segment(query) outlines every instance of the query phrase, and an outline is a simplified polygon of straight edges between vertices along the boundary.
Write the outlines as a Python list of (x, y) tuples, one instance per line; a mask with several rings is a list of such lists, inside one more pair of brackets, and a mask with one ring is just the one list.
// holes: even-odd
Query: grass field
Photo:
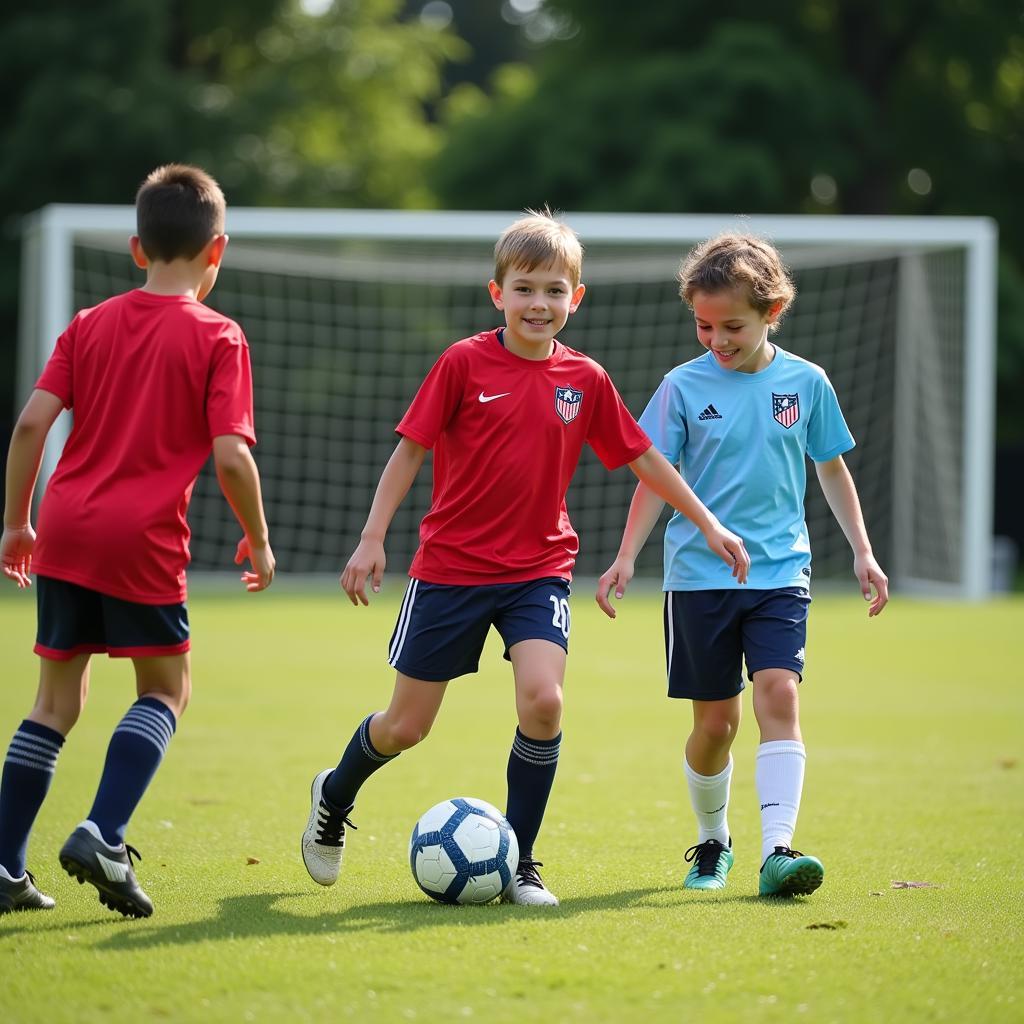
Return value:
[[(629, 595), (615, 624), (602, 618), (582, 585), (575, 602), (562, 760), (537, 852), (560, 908), (445, 908), (423, 898), (409, 875), (406, 846), (417, 815), (443, 797), (471, 794), (504, 806), (504, 769), (514, 724), (511, 678), (496, 642), (488, 646), (480, 674), (452, 684), (432, 737), (371, 779), (362, 793), (339, 886), (324, 891), (308, 880), (298, 853), (312, 775), (334, 763), (360, 717), (386, 702), (392, 679), (384, 655), (402, 586), (396, 578), (370, 609), (354, 609), (334, 593), (277, 589), (254, 598), (195, 588), (190, 604), (194, 642), (194, 700), (128, 835), (145, 857), (137, 871), (158, 909), (148, 922), (123, 921), (60, 871), (55, 853), (89, 807), (109, 734), (133, 697), (129, 665), (95, 658), (90, 706), (65, 747), (30, 849), (30, 867), (59, 904), (54, 912), (0, 918), (0, 1020), (11, 1024), (119, 1019), (190, 1021), (645, 1021), (1024, 1021), (1024, 690), (1021, 666), (1024, 601), (1020, 596), (974, 607), (896, 599), (880, 620), (868, 621), (859, 598), (819, 597), (812, 612), (802, 719), (810, 757), (797, 846), (826, 863), (826, 885), (811, 897), (780, 904), (756, 898), (760, 827), (752, 778), (756, 730), (749, 706), (737, 746), (731, 814), (737, 862), (721, 895), (682, 892), (682, 854), (695, 834), (679, 764), (689, 709), (663, 696), (659, 595)], [(35, 693), (34, 599), (11, 589), (0, 598), (4, 659), (0, 706), (0, 745), (4, 748)]]

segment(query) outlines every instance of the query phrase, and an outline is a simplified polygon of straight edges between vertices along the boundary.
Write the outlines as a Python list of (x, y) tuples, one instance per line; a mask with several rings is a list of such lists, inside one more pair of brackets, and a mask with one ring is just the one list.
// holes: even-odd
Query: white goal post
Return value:
[[(605, 364), (636, 415), (665, 372), (699, 352), (689, 315), (679, 300), (673, 275), (690, 245), (721, 230), (747, 230), (773, 240), (794, 272), (799, 295), (776, 340), (826, 368), (859, 445), (849, 456), (877, 554), (897, 589), (972, 600), (985, 599), (991, 587), (995, 359), (996, 227), (986, 218), (567, 214), (586, 247), (587, 298), (561, 338)], [(485, 292), (494, 240), (519, 213), (229, 208), (227, 228), (232, 241), (210, 304), (241, 322), (250, 341), (256, 378), (258, 453), (278, 559), (285, 571), (336, 572), (357, 538), (376, 480), (394, 443), (393, 428), (423, 374), (447, 343), (498, 323)], [(55, 342), (76, 310), (142, 283), (127, 251), (135, 220), (133, 207), (52, 205), (28, 218), (24, 229), (17, 404), (23, 403)], [(569, 493), (570, 512), (581, 536), (580, 574), (597, 574), (614, 556), (633, 484), (628, 473), (608, 474), (586, 457)], [(194, 568), (229, 567), (224, 551), (235, 528), (206, 471), (192, 500)], [(849, 579), (850, 553), (812, 480), (807, 499), (816, 580)], [(421, 479), (394, 524), (389, 541), (389, 570), (404, 571), (416, 543), (416, 525), (430, 494)], [(69, 428), (66, 415), (52, 433), (41, 474), (41, 492)], [(660, 545), (651, 539), (637, 569), (654, 578), (660, 564)]]

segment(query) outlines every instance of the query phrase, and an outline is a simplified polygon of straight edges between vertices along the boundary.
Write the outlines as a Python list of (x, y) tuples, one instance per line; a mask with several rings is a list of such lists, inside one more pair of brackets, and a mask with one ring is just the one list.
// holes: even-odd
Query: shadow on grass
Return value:
[(305, 890), (291, 892), (249, 893), (221, 899), (217, 915), (184, 924), (162, 925), (122, 920), (113, 914), (83, 921), (52, 920), (45, 924), (27, 923), (19, 926), (20, 914), (8, 916), (0, 927), (0, 942), (23, 934), (72, 933), (98, 926), (123, 925), (116, 933), (98, 940), (91, 948), (124, 951), (211, 941), (280, 936), (342, 935), (371, 931), (381, 934), (404, 933), (456, 924), (460, 927), (491, 927), (535, 919), (542, 915), (544, 919), (565, 920), (591, 913), (641, 908), (678, 912), (703, 911), (712, 903), (770, 905), (778, 911), (807, 906), (802, 899), (766, 899), (753, 894), (690, 898), (677, 886), (654, 886), (565, 901), (555, 908), (515, 907), (493, 903), (482, 906), (449, 906), (425, 900), (376, 902), (315, 914), (295, 914), (277, 906), (283, 900), (313, 901), (321, 895)]
[(343, 935), (371, 931), (381, 934), (414, 932), (418, 930), (456, 925), (467, 928), (495, 927), (542, 916), (546, 919), (564, 920), (589, 913), (636, 908), (649, 896), (675, 891), (670, 888), (650, 887), (567, 901), (553, 908), (530, 908), (493, 904), (482, 906), (453, 907), (425, 901), (405, 902), (378, 902), (310, 915), (291, 913), (276, 906), (281, 900), (311, 898), (309, 891), (248, 894), (229, 897), (220, 902), (217, 916), (185, 924), (150, 927), (143, 925), (119, 932), (96, 943), (94, 949), (134, 950), (170, 945), (287, 935), (308, 936), (331, 934)]

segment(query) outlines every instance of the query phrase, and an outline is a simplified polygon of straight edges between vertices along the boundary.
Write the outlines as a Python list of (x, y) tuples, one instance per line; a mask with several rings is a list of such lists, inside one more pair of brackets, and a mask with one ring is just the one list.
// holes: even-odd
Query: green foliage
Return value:
[[(441, 65), (464, 50), (453, 35), (417, 21), (398, 22), (399, 0), (339, 0), (321, 17), (305, 14), (297, 0), (220, 0), (214, 5), (197, 0), (42, 0), (4, 13), (0, 41), (0, 86), (7, 102), (0, 109), (0, 209), (6, 211), (0, 257), (0, 361), (12, 363), (21, 215), (53, 202), (130, 203), (141, 179), (155, 166), (172, 161), (195, 162), (209, 169), (220, 181), (232, 204), (375, 206), (429, 206), (419, 167), (438, 147), (438, 127), (429, 121), (424, 105), (439, 95)], [(10, 408), (12, 374), (3, 373), (0, 406)]]
[[(325, 890), (308, 880), (298, 853), (312, 775), (335, 760), (358, 721), (387, 700), (393, 678), (384, 657), (403, 585), (394, 577), (369, 608), (352, 609), (339, 593), (288, 592), (285, 577), (264, 595), (223, 595), (193, 588), (195, 696), (127, 835), (145, 857), (135, 869), (157, 907), (147, 921), (123, 921), (59, 871), (55, 852), (89, 806), (110, 733), (135, 694), (128, 663), (95, 657), (89, 704), (66, 745), (29, 849), (29, 866), (58, 903), (54, 912), (0, 918), (0, 1019), (19, 1024), (100, 1024), (113, 1018), (191, 1022), (346, 1020), (519, 1022), (536, 1021), (790, 1024), (795, 1021), (1017, 1021), (1024, 980), (1019, 878), (1024, 849), (1020, 746), (1024, 714), (1015, 641), (1024, 607), (1020, 598), (973, 606), (897, 600), (871, 622), (859, 597), (817, 597), (812, 608), (802, 715), (809, 756), (797, 844), (826, 864), (825, 884), (814, 896), (781, 903), (756, 898), (760, 825), (753, 779), (757, 731), (748, 703), (737, 740), (730, 817), (737, 862), (721, 895), (682, 891), (683, 853), (696, 833), (680, 765), (690, 710), (664, 696), (660, 595), (630, 591), (614, 624), (600, 616), (585, 585), (576, 589), (562, 761), (537, 849), (560, 908), (442, 907), (419, 894), (410, 875), (406, 844), (418, 814), (443, 797), (475, 794), (503, 807), (505, 762), (514, 727), (510, 671), (493, 636), (476, 676), (453, 682), (430, 738), (372, 777), (358, 801), (339, 885)], [(0, 736), (10, 737), (32, 702), (36, 669), (31, 594), (0, 591), (0, 616), (11, 639), (0, 701)], [(935, 888), (894, 887), (895, 882), (927, 882)]]
[(811, 169), (832, 168), (842, 177), (852, 174), (855, 159), (846, 140), (858, 130), (865, 117), (864, 107), (845, 83), (835, 83), (776, 32), (737, 23), (723, 23), (712, 32), (705, 47), (693, 54), (661, 52), (638, 61), (627, 54), (610, 54), (601, 60), (600, 73), (582, 75), (571, 62), (553, 66), (530, 89), (502, 90), (491, 108), (454, 110), (449, 143), (438, 163), (435, 184), (445, 203), (466, 207), (518, 207), (543, 201), (571, 209), (655, 211), (679, 211), (731, 209), (754, 212), (780, 209), (805, 188)]
[[(999, 221), (1006, 279), (1024, 265), (1024, 208), (1017, 197), (1024, 172), (1024, 28), (1017, 0), (907, 0), (871, 5), (855, 0), (804, 0), (779, 6), (740, 0), (722, 6), (688, 0), (623, 8), (616, 0), (547, 0), (536, 16), (560, 27), (538, 58), (531, 90), (514, 96), (496, 87), (489, 102), (453, 103), (447, 111), (450, 133), (431, 175), (442, 206), (515, 208), (544, 201), (568, 210), (988, 215)], [(1001, 396), (1024, 390), (1024, 344), (1009, 312), (1017, 303), (1004, 287), (999, 330)], [(1000, 437), (1024, 436), (1024, 406), (1014, 400), (1000, 410)]]

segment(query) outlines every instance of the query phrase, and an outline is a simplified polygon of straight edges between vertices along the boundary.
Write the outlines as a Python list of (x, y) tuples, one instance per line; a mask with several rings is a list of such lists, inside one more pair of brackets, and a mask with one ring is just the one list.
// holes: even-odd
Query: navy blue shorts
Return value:
[(745, 660), (748, 679), (762, 669), (792, 669), (801, 679), (803, 674), (807, 616), (811, 599), (808, 590), (799, 586), (765, 590), (752, 589), (689, 591), (669, 591), (665, 593), (664, 618), (669, 697), (696, 700), (720, 700), (732, 698), (744, 690), (743, 665)]
[(388, 663), (405, 675), (419, 680), (444, 681), (478, 671), (479, 660), (490, 626), (494, 625), (504, 641), (506, 660), (510, 646), (527, 639), (549, 640), (567, 650), (570, 630), (569, 583), (562, 578), (544, 578), (520, 583), (461, 586), (436, 584), (410, 579), (389, 648)]
[(106, 653), (112, 657), (141, 657), (185, 653), (190, 647), (188, 615), (185, 604), (149, 605), (118, 599), (66, 581), (38, 575), (36, 581), (38, 621), (35, 654), (54, 660), (68, 660), (82, 653)]

